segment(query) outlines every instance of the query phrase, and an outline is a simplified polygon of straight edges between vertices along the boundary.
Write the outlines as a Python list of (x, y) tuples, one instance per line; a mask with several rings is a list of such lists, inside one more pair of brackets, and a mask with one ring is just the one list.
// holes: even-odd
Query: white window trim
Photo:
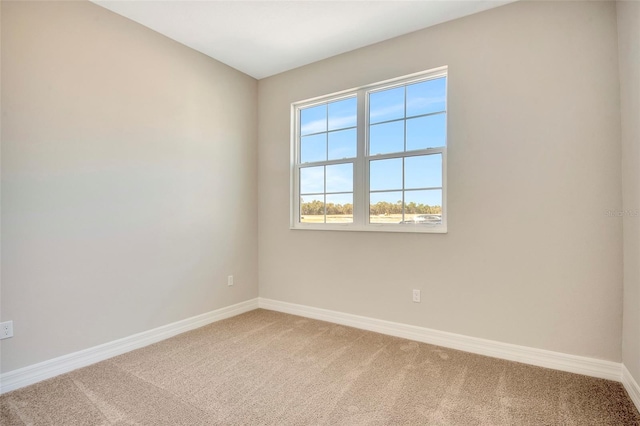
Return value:
[[(290, 229), (297, 230), (388, 232), (431, 233), (447, 233), (447, 194), (448, 190), (447, 179), (447, 152), (449, 144), (448, 120), (448, 87), (449, 79), (447, 66), (441, 67), (331, 94), (296, 102), (291, 105), (290, 188)], [(298, 163), (300, 143), (299, 138), (299, 109), (347, 98), (357, 95), (357, 156), (353, 159), (354, 169), (353, 192), (353, 223), (305, 223), (299, 221), (300, 203), (300, 192), (299, 171), (301, 164)], [(446, 76), (445, 94), (447, 92), (447, 99), (445, 111), (446, 141), (443, 147), (370, 156), (366, 156), (369, 126), (368, 119), (368, 93), (427, 80), (435, 79)], [(369, 159), (404, 158), (411, 156), (438, 153), (442, 154), (442, 223), (437, 225), (421, 224), (409, 225), (369, 223)], [(322, 165), (331, 164), (333, 161), (323, 161)], [(344, 163), (344, 160), (336, 160), (335, 163)]]

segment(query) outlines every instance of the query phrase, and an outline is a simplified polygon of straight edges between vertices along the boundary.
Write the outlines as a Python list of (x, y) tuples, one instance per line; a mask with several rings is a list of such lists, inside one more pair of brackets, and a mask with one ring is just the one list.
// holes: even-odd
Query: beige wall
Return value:
[[(2, 2), (2, 293), (1, 320), (14, 320), (15, 338), (2, 341), (2, 372), (11, 370), (257, 297), (257, 115), (257, 81), (122, 17), (88, 2)], [(236, 285), (228, 288), (225, 277), (234, 273)]]
[(619, 47), (622, 137), (622, 183), (623, 193), (624, 291), (623, 348), (622, 361), (638, 383), (640, 383), (640, 217), (635, 215), (640, 209), (640, 39), (640, 3), (632, 1), (622, 1), (617, 3)]
[[(494, 340), (614, 361), (621, 361), (622, 262), (622, 219), (607, 216), (605, 211), (621, 209), (620, 123), (615, 2), (520, 2), (437, 26), (296, 69), (259, 81), (259, 269), (261, 297), (351, 313)], [(290, 102), (444, 65), (449, 65), (449, 233), (445, 235), (356, 232), (323, 232), (288, 229)], [(410, 302), (413, 288), (422, 290), (422, 304)]]

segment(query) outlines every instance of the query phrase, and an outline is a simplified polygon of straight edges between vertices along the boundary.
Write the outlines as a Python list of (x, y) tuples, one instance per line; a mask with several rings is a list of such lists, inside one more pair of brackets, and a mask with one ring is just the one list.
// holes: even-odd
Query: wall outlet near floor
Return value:
[(418, 289), (413, 289), (413, 302), (420, 302), (421, 300), (421, 291)]
[(234, 279), (233, 275), (229, 275), (227, 280), (228, 286), (233, 286), (234, 284)]
[(8, 322), (4, 322), (0, 323), (0, 339), (4, 339), (8, 338), (13, 337), (13, 321), (6, 321)]

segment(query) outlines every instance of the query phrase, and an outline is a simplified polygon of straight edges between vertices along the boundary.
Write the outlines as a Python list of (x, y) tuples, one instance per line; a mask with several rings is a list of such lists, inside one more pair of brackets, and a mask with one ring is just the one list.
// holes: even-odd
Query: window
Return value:
[(313, 229), (404, 232), (446, 232), (447, 71), (446, 67), (311, 100), (292, 104), (293, 121), (291, 185), (292, 191), (291, 227), (295, 229)]

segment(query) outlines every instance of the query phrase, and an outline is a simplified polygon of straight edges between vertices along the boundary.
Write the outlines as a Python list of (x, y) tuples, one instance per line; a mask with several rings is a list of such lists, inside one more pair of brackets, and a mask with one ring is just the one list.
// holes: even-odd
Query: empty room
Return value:
[(0, 0), (1, 267), (0, 272), (0, 425), (640, 425), (640, 1), (230, 1)]

